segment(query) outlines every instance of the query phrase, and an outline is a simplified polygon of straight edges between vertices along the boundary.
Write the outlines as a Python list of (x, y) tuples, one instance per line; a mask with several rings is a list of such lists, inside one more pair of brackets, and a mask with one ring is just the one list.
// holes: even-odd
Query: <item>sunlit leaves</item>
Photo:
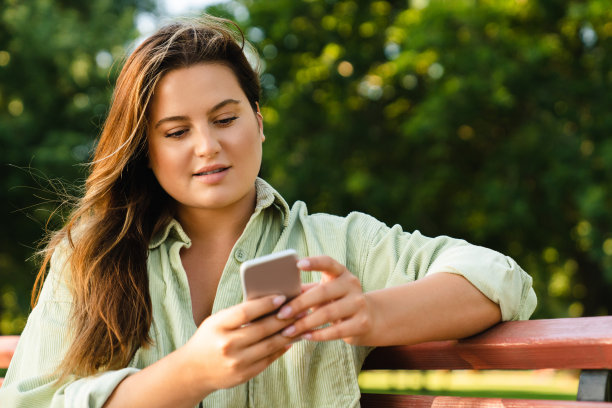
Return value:
[[(0, 150), (2, 154), (2, 191), (1, 210), (4, 233), (0, 238), (0, 245), (4, 251), (0, 255), (0, 334), (19, 333), (29, 306), (29, 296), (37, 266), (32, 256), (39, 241), (43, 238), (45, 222), (65, 197), (54, 192), (54, 188), (63, 189), (58, 178), (69, 184), (81, 184), (85, 168), (81, 164), (89, 160), (95, 139), (99, 132), (111, 95), (111, 86), (117, 72), (116, 67), (137, 35), (134, 18), (137, 10), (151, 10), (153, 1), (149, 0), (93, 0), (85, 2), (65, 0), (34, 0), (28, 1), (0, 0)], [(54, 229), (62, 221), (58, 218), (50, 221)]]
[(557, 316), (601, 313), (612, 308), (604, 293), (612, 289), (612, 227), (610, 182), (612, 178), (611, 103), (610, 99), (612, 14), (605, 1), (546, 2), (533, 0), (449, 1), (436, 0), (411, 2), (328, 0), (304, 2), (273, 0), (250, 3), (251, 24), (266, 28), (261, 48), (273, 45), (278, 53), (268, 64), (267, 73), (274, 76), (277, 90), (266, 102), (274, 109), (265, 148), (265, 175), (291, 199), (305, 199), (315, 209), (342, 214), (352, 210), (364, 210), (388, 222), (420, 229), (430, 235), (442, 233), (458, 235), (513, 255), (534, 276), (540, 296), (539, 316)]

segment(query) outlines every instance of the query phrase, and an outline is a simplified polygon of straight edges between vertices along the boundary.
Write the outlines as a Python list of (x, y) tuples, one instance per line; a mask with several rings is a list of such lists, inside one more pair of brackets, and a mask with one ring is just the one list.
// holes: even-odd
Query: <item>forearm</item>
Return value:
[(170, 407), (193, 407), (215, 390), (230, 388), (247, 381), (261, 372), (288, 350), (292, 341), (278, 333), (294, 320), (280, 320), (273, 316), (261, 317), (274, 311), (286, 300), (284, 296), (271, 295), (241, 303), (220, 311), (206, 318), (196, 332), (187, 343), (170, 354), (144, 369), (124, 379), (116, 388), (104, 408), (123, 407)]
[(189, 372), (191, 365), (188, 360), (185, 349), (179, 349), (135, 374), (127, 377), (120, 383), (105, 404), (104, 408), (128, 407), (133, 408), (145, 407), (149, 408), (158, 407), (178, 408), (183, 407), (193, 408), (212, 391), (202, 390), (202, 384), (197, 384), (192, 380), (198, 377)]
[(372, 311), (374, 324), (368, 334), (360, 338), (359, 344), (376, 346), (413, 344), (429, 341), (463, 338), (477, 333), (502, 320), (499, 306), (490, 300), (462, 276), (449, 273), (437, 273), (408, 284), (367, 293), (366, 297)]

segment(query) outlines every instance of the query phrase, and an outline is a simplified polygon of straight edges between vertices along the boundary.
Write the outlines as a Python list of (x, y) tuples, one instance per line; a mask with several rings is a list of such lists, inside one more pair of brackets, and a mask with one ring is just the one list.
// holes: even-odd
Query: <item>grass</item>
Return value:
[(447, 370), (429, 371), (382, 370), (362, 372), (359, 377), (359, 382), (362, 392), (369, 393), (413, 394), (424, 395), (443, 395), (481, 397), (569, 400), (575, 400), (578, 386), (578, 373), (570, 370), (490, 370), (486, 371), (466, 370), (445, 371)]
[[(543, 370), (521, 371), (510, 370), (506, 371), (496, 370), (484, 371), (466, 370), (446, 371), (442, 370), (434, 371), (382, 370), (362, 372), (359, 377), (359, 384), (363, 393), (409, 394), (424, 395), (459, 396), (494, 398), (529, 399), (575, 400), (578, 386), (578, 372), (567, 370)], [(0, 369), (0, 377), (5, 377), (7, 369)]]

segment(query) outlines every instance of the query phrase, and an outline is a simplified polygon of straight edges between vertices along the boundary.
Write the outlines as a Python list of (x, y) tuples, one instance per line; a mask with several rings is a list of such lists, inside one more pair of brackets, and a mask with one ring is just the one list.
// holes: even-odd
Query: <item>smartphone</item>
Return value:
[(300, 294), (301, 290), (300, 272), (297, 266), (298, 257), (296, 251), (292, 249), (288, 249), (280, 252), (274, 253), (246, 261), (242, 264), (240, 269), (243, 291), (243, 299), (249, 300), (273, 294), (285, 295), (288, 301)]

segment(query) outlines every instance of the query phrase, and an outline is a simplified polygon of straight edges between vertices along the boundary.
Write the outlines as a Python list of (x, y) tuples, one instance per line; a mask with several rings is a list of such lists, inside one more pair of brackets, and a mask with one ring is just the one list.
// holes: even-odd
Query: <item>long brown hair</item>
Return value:
[(137, 349), (150, 343), (149, 331), (152, 321), (152, 309), (148, 286), (147, 265), (148, 245), (153, 235), (173, 218), (173, 202), (160, 186), (148, 166), (147, 129), (147, 110), (157, 83), (168, 71), (200, 63), (221, 63), (231, 68), (254, 110), (259, 99), (260, 89), (258, 76), (245, 57), (244, 48), (248, 46), (240, 29), (231, 21), (208, 16), (199, 19), (177, 22), (162, 28), (146, 40), (129, 56), (118, 77), (110, 110), (98, 142), (85, 186), (85, 191), (64, 227), (53, 235), (43, 252), (43, 261), (38, 273), (32, 296), (32, 306), (37, 303), (52, 254), (61, 244), (69, 249), (68, 280), (73, 299), (70, 324), (72, 345), (57, 371), (62, 378), (69, 375), (88, 376), (100, 370), (126, 367)]

